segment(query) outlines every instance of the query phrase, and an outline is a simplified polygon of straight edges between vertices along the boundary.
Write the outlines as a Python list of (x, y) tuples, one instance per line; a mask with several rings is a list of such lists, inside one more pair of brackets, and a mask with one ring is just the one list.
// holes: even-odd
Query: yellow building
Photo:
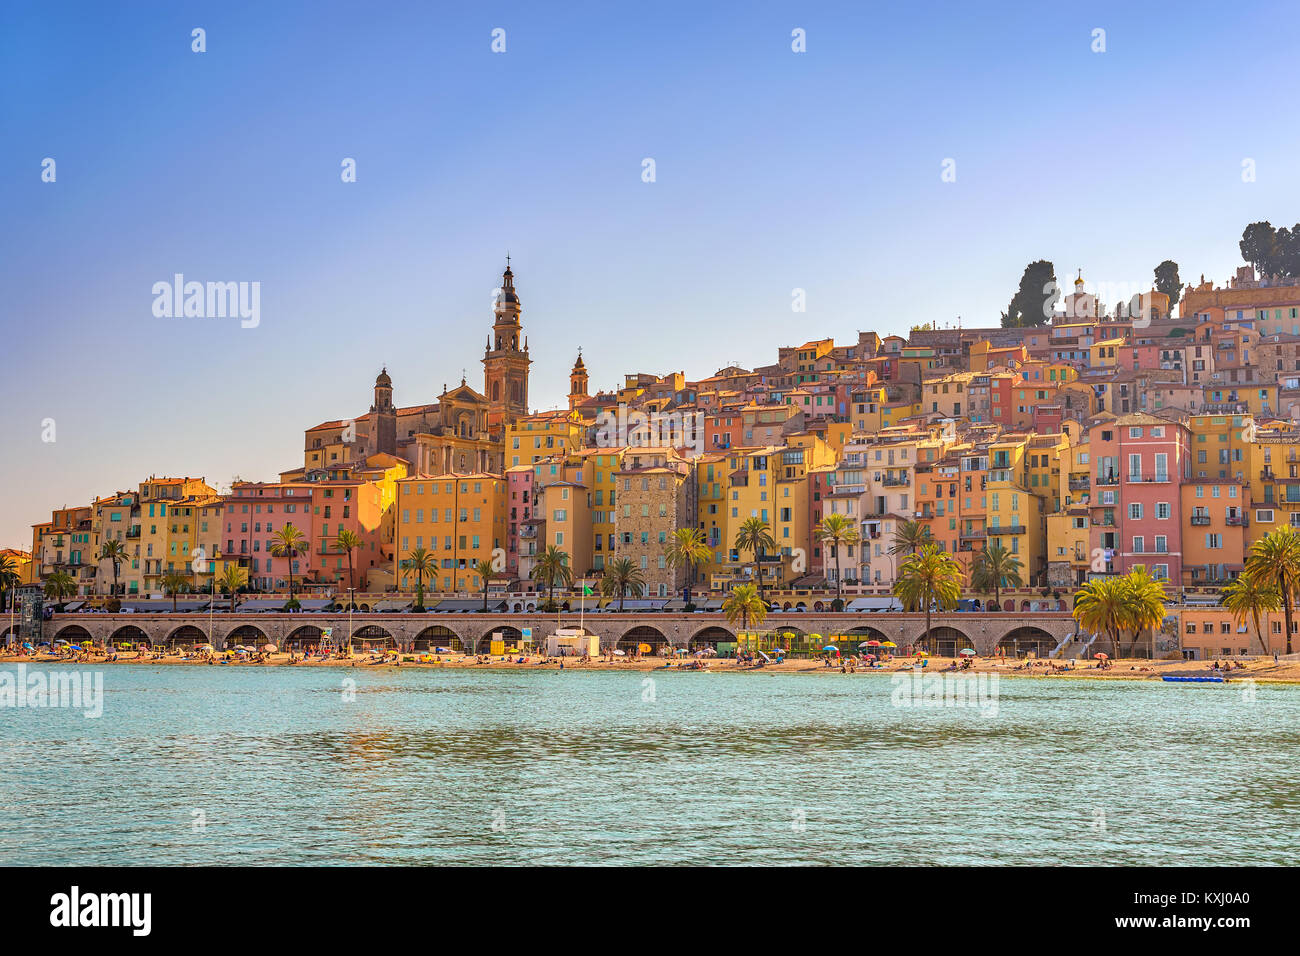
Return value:
[(407, 565), (411, 552), (423, 546), (434, 558), (438, 568), (424, 583), (427, 592), (478, 592), (483, 583), (475, 568), (480, 561), (496, 562), (504, 571), (507, 527), (507, 488), (503, 476), (487, 473), (408, 477), (396, 481), (396, 546), (394, 550), (394, 573), (401, 591), (409, 593), (415, 589), (416, 577)]
[(542, 459), (575, 451), (581, 448), (583, 428), (581, 414), (570, 410), (559, 410), (521, 417), (506, 427), (505, 452), (507, 466), (531, 465)]
[(139, 569), (133, 560), (126, 590), (128, 594), (136, 592), (161, 596), (163, 592), (162, 579), (168, 570), (191, 575), (192, 550), (199, 518), (194, 512), (198, 502), (211, 503), (217, 498), (216, 491), (201, 478), (151, 478), (139, 484)]
[(1019, 559), (1022, 565), (1021, 578), (1026, 584), (1037, 583), (1046, 569), (1046, 549), (1043, 499), (1027, 488), (1029, 443), (1024, 436), (1011, 436), (990, 444), (988, 483), (987, 541), (989, 545), (1000, 545)]

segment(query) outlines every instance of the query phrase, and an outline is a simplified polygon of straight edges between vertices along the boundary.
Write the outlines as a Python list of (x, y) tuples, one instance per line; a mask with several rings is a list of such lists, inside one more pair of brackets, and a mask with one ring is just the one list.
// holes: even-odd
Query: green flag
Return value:
[(592, 588), (588, 585), (584, 583), (584, 595), (589, 595), (593, 594)]

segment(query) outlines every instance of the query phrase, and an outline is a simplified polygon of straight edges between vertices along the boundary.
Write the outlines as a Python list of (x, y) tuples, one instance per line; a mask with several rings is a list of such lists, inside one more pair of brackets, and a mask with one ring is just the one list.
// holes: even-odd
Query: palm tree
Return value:
[(336, 549), (345, 553), (347, 557), (349, 576), (349, 602), (351, 602), (352, 592), (355, 588), (353, 565), (353, 551), (362, 545), (362, 540), (359, 534), (351, 530), (343, 529), (338, 532), (335, 543)]
[(233, 563), (227, 563), (217, 581), (218, 586), (230, 595), (230, 613), (234, 613), (237, 592), (248, 584), (248, 570)]
[(832, 513), (824, 516), (815, 532), (818, 540), (831, 545), (836, 563), (836, 600), (842, 608), (841, 591), (841, 576), (839, 548), (841, 544), (851, 545), (857, 542), (860, 536), (852, 520), (846, 514)]
[(161, 584), (166, 594), (172, 597), (173, 603), (173, 613), (177, 608), (177, 594), (189, 586), (189, 580), (183, 573), (173, 570), (169, 570), (161, 577)]
[(696, 568), (709, 563), (714, 557), (712, 549), (707, 545), (703, 530), (696, 528), (679, 528), (674, 530), (665, 548), (665, 563), (670, 569), (686, 568), (688, 588), (693, 581)]
[(1151, 657), (1155, 657), (1155, 630), (1164, 620), (1166, 595), (1163, 585), (1151, 577), (1145, 567), (1138, 567), (1119, 580), (1119, 589), (1124, 601), (1124, 624), (1134, 631), (1134, 648), (1142, 630), (1150, 628), (1152, 632), (1151, 645)]
[(1261, 583), (1271, 584), (1277, 589), (1283, 610), (1287, 654), (1292, 654), (1292, 623), (1293, 601), (1300, 584), (1300, 536), (1294, 528), (1286, 527), (1272, 532), (1254, 543), (1245, 563), (1245, 572)]
[(286, 558), (289, 571), (289, 604), (294, 603), (294, 590), (293, 567), (294, 562), (298, 556), (307, 552), (310, 546), (304, 537), (303, 533), (290, 523), (273, 533), (270, 551), (273, 556)]
[(0, 610), (6, 610), (11, 606), (14, 599), (14, 589), (22, 583), (16, 560), (7, 555), (0, 555), (0, 596), (4, 596), (4, 601), (0, 603)]
[(423, 599), (424, 595), (423, 580), (425, 575), (435, 576), (437, 568), (437, 560), (425, 547), (419, 546), (412, 550), (402, 564), (405, 568), (414, 572), (417, 579), (416, 596), (414, 611), (419, 612), (424, 611)]
[(488, 609), (488, 588), (491, 578), (496, 574), (496, 570), (491, 560), (480, 560), (473, 568), (480, 578), (484, 601), (483, 610), (486, 613)]
[(619, 600), (619, 613), (624, 610), (624, 596), (629, 593), (634, 597), (642, 594), (646, 586), (640, 571), (630, 558), (617, 558), (606, 566), (600, 585), (603, 594), (607, 596), (617, 596)]
[(59, 602), (74, 595), (76, 590), (76, 584), (72, 576), (68, 572), (57, 570), (48, 575), (45, 580), (44, 587), (45, 596)]
[(892, 589), (909, 612), (924, 608), (925, 616), (924, 644), (929, 648), (932, 609), (935, 605), (941, 610), (953, 610), (960, 600), (962, 584), (962, 569), (953, 557), (933, 543), (923, 543), (917, 552), (908, 556), (900, 566), (898, 577)]
[(1118, 654), (1119, 633), (1127, 621), (1126, 598), (1118, 578), (1099, 578), (1086, 582), (1077, 592), (1072, 615), (1079, 626), (1095, 633), (1102, 633), (1111, 639), (1113, 652)]
[(531, 577), (537, 583), (547, 587), (547, 604), (553, 604), (553, 590), (556, 584), (562, 583), (567, 585), (572, 582), (572, 572), (568, 564), (569, 556), (557, 546), (550, 544), (538, 557), (537, 563), (532, 570)]
[(905, 520), (900, 523), (895, 531), (892, 545), (889, 550), (889, 554), (896, 555), (905, 552), (916, 554), (922, 546), (930, 542), (932, 538), (929, 526), (914, 520)]
[(1222, 604), (1231, 611), (1238, 624), (1248, 617), (1252, 621), (1262, 655), (1267, 653), (1267, 647), (1262, 636), (1261, 615), (1277, 611), (1281, 605), (1281, 596), (1275, 583), (1258, 581), (1253, 574), (1244, 573), (1224, 588), (1222, 594)]
[(767, 605), (758, 593), (756, 587), (751, 584), (741, 584), (733, 588), (721, 605), (729, 623), (734, 624), (739, 617), (742, 630), (748, 630), (751, 621), (756, 625), (762, 623), (767, 614)]
[(114, 580), (113, 585), (113, 595), (117, 594), (119, 587), (119, 578), (120, 566), (130, 558), (124, 542), (116, 540), (109, 540), (104, 542), (99, 555), (99, 560), (108, 560), (112, 562)]
[(1021, 575), (1022, 562), (1001, 545), (995, 543), (980, 551), (976, 556), (971, 576), (971, 583), (973, 588), (983, 593), (993, 592), (995, 605), (1000, 610), (1000, 588), (1004, 586), (1016, 588), (1023, 586)]
[(771, 536), (768, 524), (755, 515), (742, 522), (733, 545), (737, 551), (749, 551), (753, 553), (758, 595), (762, 597), (763, 587), (760, 563), (765, 552), (776, 547), (774, 540)]

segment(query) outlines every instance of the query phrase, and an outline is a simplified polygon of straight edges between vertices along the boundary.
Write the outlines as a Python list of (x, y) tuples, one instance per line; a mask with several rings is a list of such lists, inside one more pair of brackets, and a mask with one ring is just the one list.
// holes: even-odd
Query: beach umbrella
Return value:
[(31, 643), (24, 642), (22, 645), (22, 648), (31, 650), (34, 649)]
[(863, 657), (868, 660), (875, 660), (877, 655), (873, 654), (867, 654)]
[(821, 649), (828, 652), (833, 651), (838, 652), (838, 646), (828, 644)]
[(262, 646), (261, 651), (269, 653), (277, 651), (276, 645), (269, 643)]
[(928, 651), (919, 651), (917, 655), (919, 657), (926, 657), (930, 656)]
[(641, 653), (649, 653), (652, 651), (652, 647), (648, 644), (642, 643), (638, 645), (638, 651)]
[(881, 642), (880, 647), (897, 647), (896, 643), (889, 641), (884, 641), (886, 642)]
[(1096, 653), (1093, 658), (1104, 660), (1109, 659), (1109, 655), (1105, 653)]
[(959, 653), (960, 656), (968, 657), (976, 655), (976, 651), (971, 648), (963, 648)]
[(861, 642), (857, 645), (859, 648), (868, 647), (876, 647), (880, 646), (878, 641), (871, 640), (867, 641)]

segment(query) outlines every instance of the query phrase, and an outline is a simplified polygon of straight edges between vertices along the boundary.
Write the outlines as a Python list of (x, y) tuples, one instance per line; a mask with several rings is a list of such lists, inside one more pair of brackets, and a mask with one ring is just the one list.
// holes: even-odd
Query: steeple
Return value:
[(494, 305), (494, 323), (483, 360), (484, 368), (484, 393), (490, 402), (489, 427), (495, 428), (516, 417), (527, 414), (527, 396), (528, 370), (531, 361), (520, 321), (521, 305), (514, 283), (514, 275), (507, 254), (507, 263)]
[(588, 375), (581, 354), (581, 347), (570, 375), (569, 407), (571, 411), (588, 397)]

